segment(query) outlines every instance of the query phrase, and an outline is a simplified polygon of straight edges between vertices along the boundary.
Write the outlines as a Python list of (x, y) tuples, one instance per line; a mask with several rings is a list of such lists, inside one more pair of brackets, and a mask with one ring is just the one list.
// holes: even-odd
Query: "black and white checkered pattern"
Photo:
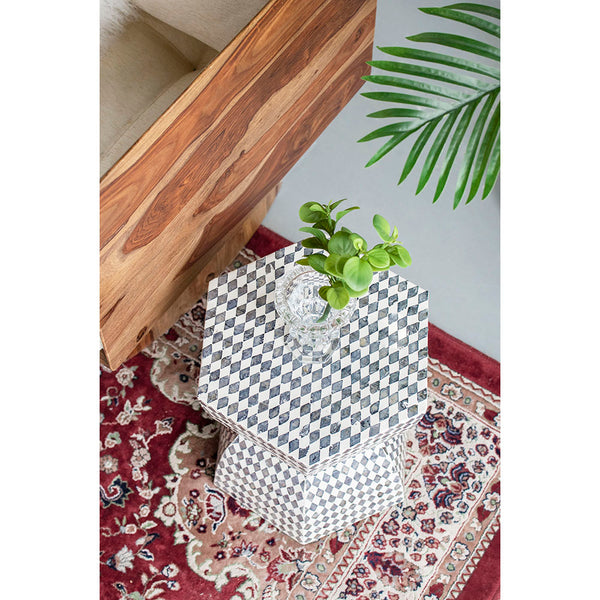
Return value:
[(375, 273), (368, 295), (359, 299), (358, 308), (350, 323), (342, 328), (340, 344), (329, 365), (302, 364), (284, 344), (285, 325), (274, 309), (275, 280), (298, 259), (310, 253), (296, 243), (211, 281), (208, 293), (198, 398), (210, 415), (222, 424), (251, 439), (303, 474), (314, 473), (362, 450), (365, 444), (376, 444), (408, 427), (425, 412), (427, 393), (427, 366), (428, 292), (389, 271)]
[(223, 425), (218, 450), (215, 484), (299, 542), (308, 543), (403, 500), (404, 454), (403, 432), (416, 424), (427, 409), (427, 370), (428, 292), (391, 272), (376, 272), (367, 296), (361, 298), (350, 323), (342, 328), (339, 346), (328, 365), (304, 364), (284, 345), (285, 324), (274, 309), (275, 280), (298, 259), (309, 253), (298, 243), (214, 279), (209, 286), (198, 397), (207, 414)]
[(278, 459), (266, 450), (256, 445), (243, 436), (237, 436), (232, 440), (230, 432), (223, 431), (221, 435), (226, 441), (215, 474), (215, 484), (234, 497), (243, 506), (255, 511), (271, 523), (301, 543), (309, 543), (370, 515), (380, 512), (391, 505), (402, 501), (403, 495), (402, 467), (394, 455), (394, 447), (400, 445), (400, 436), (396, 436), (393, 443), (380, 445), (341, 460), (337, 464), (313, 474), (304, 474)]

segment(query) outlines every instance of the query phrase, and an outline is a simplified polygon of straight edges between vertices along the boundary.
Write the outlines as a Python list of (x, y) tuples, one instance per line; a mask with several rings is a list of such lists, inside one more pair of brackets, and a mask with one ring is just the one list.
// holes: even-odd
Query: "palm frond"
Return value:
[(499, 38), (500, 36), (500, 26), (485, 19), (468, 14), (465, 14), (459, 10), (456, 10), (456, 4), (455, 8), (449, 7), (421, 8), (420, 10), (425, 13), (446, 18), (472, 26)]
[(459, 10), (481, 14), (492, 17), (499, 20), (500, 18), (500, 10), (494, 7), (486, 5), (471, 3), (459, 3), (451, 5), (444, 8)]
[(479, 142), (485, 123), (493, 105), (498, 97), (498, 92), (489, 95), (480, 111), (477, 119), (470, 136), (464, 156), (463, 163), (458, 176), (454, 200), (454, 209), (458, 206), (463, 195), (475, 156), (478, 148)]
[(410, 135), (413, 131), (401, 133), (395, 135), (378, 150), (369, 161), (365, 166), (368, 167), (376, 162), (388, 153)]
[(441, 119), (441, 116), (429, 122), (423, 130), (413, 146), (408, 156), (402, 173), (399, 182), (400, 183), (409, 175), (417, 161), (422, 151), (434, 130)]
[(467, 37), (453, 34), (434, 32), (428, 32), (407, 37), (406, 40), (419, 42), (432, 43), (460, 50), (499, 61), (500, 59), (500, 52), (498, 48), (489, 44)]
[(500, 134), (499, 132), (489, 161), (486, 176), (483, 194), (484, 199), (489, 194), (496, 180), (500, 166)]
[[(429, 181), (438, 162), (442, 163), (433, 201), (437, 201), (445, 186), (459, 153), (462, 160), (456, 183), (454, 207), (458, 206), (464, 195), (470, 177), (470, 187), (466, 201), (467, 205), (476, 195), (483, 183), (482, 199), (486, 197), (493, 187), (499, 173), (500, 155), (499, 129), (500, 125), (500, 71), (498, 67), (481, 61), (481, 57), (495, 61), (501, 60), (499, 48), (474, 38), (441, 32), (429, 32), (407, 37), (412, 42), (434, 44), (466, 53), (473, 58), (411, 47), (384, 46), (377, 48), (386, 55), (404, 60), (372, 60), (368, 64), (387, 73), (397, 73), (403, 76), (371, 74), (362, 78), (366, 81), (383, 87), (382, 91), (363, 92), (364, 97), (380, 102), (393, 103), (393, 107), (375, 111), (366, 116), (381, 119), (401, 119), (379, 128), (361, 138), (360, 143), (384, 137), (390, 138), (373, 156), (365, 166), (370, 166), (382, 158), (408, 137), (420, 131), (406, 160), (398, 184), (402, 183), (414, 168), (428, 143), (432, 142), (423, 162), (416, 193), (420, 193)], [(475, 3), (457, 3), (442, 7), (420, 9), (427, 14), (460, 23), (496, 37), (500, 36), (500, 25), (489, 19), (500, 19), (500, 12), (497, 8)]]
[(367, 64), (383, 70), (417, 76), (454, 84), (471, 89), (476, 90), (481, 89), (481, 81), (476, 78), (448, 71), (442, 69), (438, 69), (394, 61), (368, 61)]
[(486, 131), (483, 136), (475, 164), (472, 179), (471, 189), (467, 200), (467, 204), (475, 197), (484, 173), (496, 138), (499, 134), (500, 107), (497, 103), (495, 109), (487, 125)]
[(463, 100), (468, 98), (469, 96), (463, 92), (428, 83), (393, 76), (379, 75), (362, 76), (363, 80), (377, 84), (400, 88), (415, 91), (419, 91), (448, 98), (455, 100)]
[(437, 201), (444, 188), (456, 155), (460, 146), (478, 103), (472, 103), (466, 107), (460, 121), (455, 130), (447, 152), (446, 158), (443, 165), (434, 197), (433, 203)]
[(377, 48), (386, 53), (394, 56), (425, 61), (432, 62), (447, 66), (455, 67), (480, 74), (487, 75), (496, 79), (500, 79), (500, 72), (497, 68), (456, 57), (446, 55), (423, 50), (410, 48), (382, 47)]
[(458, 113), (454, 111), (447, 114), (445, 118), (445, 121), (431, 147), (424, 164), (417, 188), (417, 194), (421, 191), (429, 179), (439, 156), (457, 117)]

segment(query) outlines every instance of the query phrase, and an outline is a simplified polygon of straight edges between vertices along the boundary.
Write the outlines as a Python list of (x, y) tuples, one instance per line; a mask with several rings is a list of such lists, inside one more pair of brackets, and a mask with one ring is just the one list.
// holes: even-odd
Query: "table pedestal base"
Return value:
[(404, 500), (404, 434), (399, 434), (383, 442), (341, 460), (334, 465), (306, 475), (243, 436), (222, 426), (214, 481), (216, 486), (236, 499), (244, 508), (252, 510), (298, 542), (304, 544), (312, 542)]

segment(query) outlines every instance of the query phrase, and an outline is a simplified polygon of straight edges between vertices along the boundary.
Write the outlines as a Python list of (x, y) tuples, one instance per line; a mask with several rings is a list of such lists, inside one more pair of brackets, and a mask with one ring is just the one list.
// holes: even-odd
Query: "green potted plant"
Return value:
[[(388, 138), (367, 163), (368, 167), (380, 160), (408, 137), (418, 133), (404, 165), (398, 184), (402, 183), (414, 168), (429, 142), (416, 190), (417, 195), (425, 187), (438, 163), (442, 163), (433, 201), (437, 201), (445, 186), (453, 165), (459, 163), (454, 199), (454, 209), (459, 205), (470, 183), (466, 204), (472, 201), (483, 185), (482, 200), (490, 193), (497, 179), (500, 166), (500, 50), (498, 45), (488, 43), (473, 37), (441, 32), (426, 32), (406, 38), (411, 42), (430, 44), (459, 51), (451, 54), (431, 51), (417, 46), (405, 47), (387, 46), (377, 48), (388, 56), (383, 60), (371, 60), (368, 65), (387, 74), (376, 73), (362, 78), (380, 87), (376, 90), (365, 92), (363, 96), (383, 104), (382, 109), (366, 115), (371, 118), (394, 120), (362, 137), (359, 142)], [(432, 16), (461, 23), (496, 38), (500, 38), (500, 10), (493, 6), (471, 3), (457, 3), (443, 7), (419, 8), (423, 12)]]
[(349, 321), (356, 308), (358, 298), (367, 294), (375, 272), (387, 270), (392, 266), (408, 267), (412, 262), (409, 252), (398, 241), (398, 227), (392, 228), (386, 219), (380, 215), (373, 216), (373, 225), (382, 241), (369, 249), (364, 237), (339, 224), (342, 218), (359, 207), (355, 206), (334, 212), (345, 199), (325, 204), (309, 202), (301, 206), (299, 213), (300, 219), (307, 224), (298, 230), (311, 236), (301, 241), (303, 246), (315, 251), (296, 262), (296, 266), (277, 282), (276, 295), (276, 309), (290, 327), (286, 341), (292, 348), (298, 351), (305, 362), (326, 362), (330, 359), (342, 326)]

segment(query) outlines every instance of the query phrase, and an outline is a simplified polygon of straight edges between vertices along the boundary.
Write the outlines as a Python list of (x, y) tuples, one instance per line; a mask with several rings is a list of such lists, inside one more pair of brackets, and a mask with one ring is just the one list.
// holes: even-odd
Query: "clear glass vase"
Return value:
[(305, 363), (318, 363), (325, 364), (330, 361), (333, 353), (339, 345), (340, 329), (349, 322), (357, 306), (357, 298), (351, 298), (348, 304), (341, 310), (331, 309), (323, 322), (317, 322), (322, 316), (328, 305), (319, 295), (319, 289), (324, 285), (329, 285), (329, 278), (307, 266), (294, 265), (285, 275), (277, 280), (275, 294), (275, 306), (278, 313), (284, 320), (286, 324), (285, 344)]

